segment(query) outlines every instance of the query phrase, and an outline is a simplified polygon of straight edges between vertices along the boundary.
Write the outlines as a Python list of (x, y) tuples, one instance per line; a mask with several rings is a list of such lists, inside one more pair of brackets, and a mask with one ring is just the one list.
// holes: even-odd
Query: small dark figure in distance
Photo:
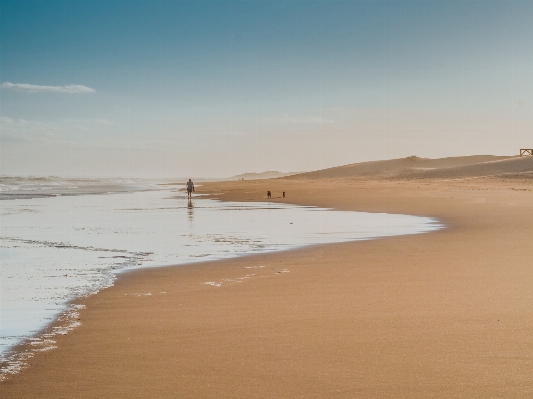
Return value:
[(187, 184), (187, 190), (188, 198), (192, 198), (192, 192), (196, 191), (195, 190), (194, 187), (194, 183), (193, 183), (190, 178), (189, 181), (185, 184)]
[(285, 191), (283, 191), (283, 198), (285, 198)]
[(267, 198), (271, 198), (271, 191), (267, 191)]

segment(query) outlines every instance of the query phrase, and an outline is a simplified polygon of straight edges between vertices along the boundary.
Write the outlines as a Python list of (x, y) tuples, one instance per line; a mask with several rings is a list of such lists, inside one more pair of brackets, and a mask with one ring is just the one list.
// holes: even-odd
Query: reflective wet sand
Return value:
[[(183, 264), (293, 248), (306, 245), (369, 239), (386, 236), (420, 233), (440, 228), (440, 224), (433, 219), (410, 216), (333, 211), (322, 208), (296, 206), (287, 204), (223, 202), (197, 197), (188, 201), (180, 191), (150, 187), (140, 192), (88, 195), (82, 188), (68, 186), (68, 194), (54, 197), (0, 201), (2, 212), (2, 292), (0, 334), (0, 350), (3, 373), (20, 370), (31, 353), (56, 347), (54, 336), (65, 333), (78, 325), (79, 305), (70, 302), (94, 293), (113, 284), (116, 274), (135, 268)], [(29, 339), (29, 349), (22, 352), (10, 347)], [(44, 327), (59, 317), (62, 322), (44, 331)], [(219, 286), (229, 283), (232, 279), (205, 283)], [(47, 191), (49, 183), (40, 190)], [(241, 279), (255, 277), (250, 274)]]

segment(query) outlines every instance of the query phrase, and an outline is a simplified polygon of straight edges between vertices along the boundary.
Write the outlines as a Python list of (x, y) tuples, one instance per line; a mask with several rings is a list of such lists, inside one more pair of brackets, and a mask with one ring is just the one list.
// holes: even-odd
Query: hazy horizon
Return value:
[(350, 165), (363, 164), (368, 162), (375, 163), (386, 162), (398, 160), (406, 160), (413, 157), (421, 160), (452, 159), (459, 159), (465, 157), (492, 157), (497, 158), (491, 161), (478, 161), (474, 163), (498, 161), (502, 158), (521, 158), (519, 154), (504, 155), (484, 154), (471, 154), (471, 155), (448, 157), (431, 158), (415, 155), (400, 158), (378, 159), (331, 166), (324, 168), (311, 170), (293, 171), (280, 171), (276, 170), (254, 171), (245, 172), (230, 176), (185, 175), (181, 176), (177, 175), (171, 176), (146, 176), (146, 177), (131, 175), (115, 175), (109, 174), (105, 175), (59, 174), (10, 174), (0, 173), (0, 178), (8, 179), (12, 178), (33, 179), (52, 179), (56, 178), (68, 180), (99, 179), (115, 179), (147, 181), (158, 181), (167, 184), (179, 183), (181, 181), (186, 182), (190, 177), (195, 181), (203, 182), (212, 181), (221, 181), (229, 179), (241, 178), (246, 177), (247, 179), (251, 177), (259, 179), (272, 178), (270, 177), (261, 177), (261, 175), (280, 175), (272, 177), (279, 177), (291, 175), (302, 174), (321, 170), (342, 168)]
[(482, 154), (517, 155), (519, 148), (533, 148), (533, 65), (532, 38), (533, 2), (527, 1), (277, 1), (117, 1), (95, 2), (73, 1), (0, 1), (0, 175), (135, 177), (172, 178), (183, 176), (226, 178), (246, 173), (308, 171), (366, 161), (416, 156), (434, 158)]

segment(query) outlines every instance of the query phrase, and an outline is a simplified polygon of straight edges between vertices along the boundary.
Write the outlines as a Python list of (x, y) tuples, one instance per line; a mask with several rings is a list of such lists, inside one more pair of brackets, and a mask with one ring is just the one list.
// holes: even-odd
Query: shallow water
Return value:
[[(74, 195), (0, 201), (1, 213), (0, 254), (1, 261), (0, 300), (0, 356), (4, 372), (16, 371), (29, 354), (12, 354), (9, 348), (25, 340), (30, 340), (36, 350), (46, 350), (54, 346), (53, 336), (76, 326), (76, 306), (67, 304), (70, 300), (93, 293), (112, 284), (116, 273), (132, 268), (179, 264), (232, 257), (245, 254), (281, 250), (307, 245), (370, 239), (378, 237), (428, 232), (442, 227), (435, 219), (401, 215), (335, 211), (319, 208), (269, 203), (228, 203), (196, 197), (190, 202), (178, 189), (156, 189), (152, 186), (150, 191), (92, 195)], [(62, 314), (65, 319), (64, 325), (41, 336), (36, 335), (47, 325)]]

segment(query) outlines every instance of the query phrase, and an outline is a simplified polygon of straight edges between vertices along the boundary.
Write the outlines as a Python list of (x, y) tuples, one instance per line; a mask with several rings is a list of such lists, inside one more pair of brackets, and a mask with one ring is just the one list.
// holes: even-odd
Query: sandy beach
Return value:
[(183, 399), (533, 399), (533, 55), (531, 48), (533, 1), (390, 1), (279, 1), (263, 0), (151, 1), (0, 0), (0, 399), (178, 398)]
[[(227, 201), (265, 201), (267, 189), (272, 191), (272, 201), (358, 211), (397, 213), (435, 217), (448, 228), (427, 234), (309, 247), (302, 249), (185, 266), (133, 271), (120, 276), (115, 285), (83, 301), (87, 308), (80, 312), (81, 327), (58, 339), (56, 349), (41, 353), (29, 360), (30, 366), (0, 385), (0, 398), (531, 398), (533, 394), (533, 175), (533, 157), (496, 160), (483, 167), (450, 162), (443, 168), (395, 173), (379, 164), (374, 170), (309, 175), (267, 180), (207, 183), (196, 191)], [(227, 281), (221, 286), (206, 284)]]

